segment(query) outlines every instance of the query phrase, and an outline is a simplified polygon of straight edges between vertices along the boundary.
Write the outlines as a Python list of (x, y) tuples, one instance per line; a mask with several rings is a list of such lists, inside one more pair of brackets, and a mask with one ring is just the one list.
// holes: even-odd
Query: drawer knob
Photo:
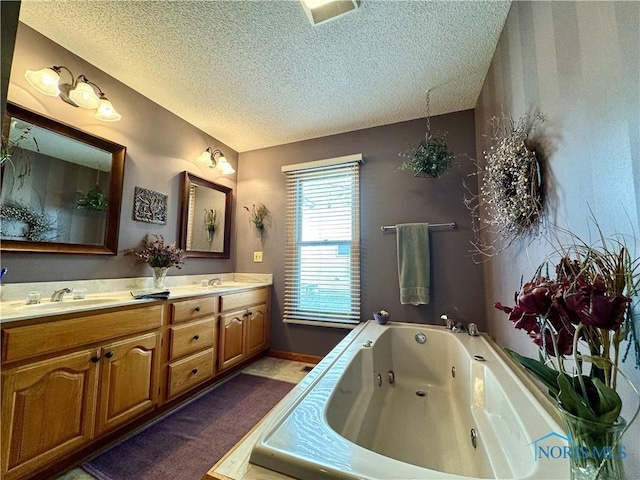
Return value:
[(105, 353), (105, 357), (109, 359), (113, 357), (114, 355), (114, 353), (112, 351)]
[(197, 312), (200, 312), (201, 308), (198, 306), (197, 308), (196, 306), (194, 310)]
[(91, 362), (95, 363), (99, 362), (100, 358), (100, 356), (94, 356), (91, 358)]
[(199, 338), (199, 335), (196, 335), (192, 338), (195, 340), (199, 340), (200, 336)]
[(196, 368), (192, 370), (191, 373), (195, 375), (196, 373), (197, 375), (198, 369)]

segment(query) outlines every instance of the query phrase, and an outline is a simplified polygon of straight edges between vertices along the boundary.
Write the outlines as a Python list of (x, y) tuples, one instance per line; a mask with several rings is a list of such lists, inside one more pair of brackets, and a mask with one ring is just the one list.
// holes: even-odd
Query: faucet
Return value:
[(214, 286), (221, 285), (222, 281), (223, 280), (219, 277), (216, 277), (209, 280), (208, 283), (209, 286)]
[(448, 315), (445, 314), (440, 317), (445, 321), (446, 329), (450, 330), (455, 333), (461, 333), (466, 332), (472, 336), (478, 336), (478, 326), (474, 323), (470, 323), (466, 325), (461, 321), (455, 321), (449, 318), (448, 319)]
[(73, 291), (69, 288), (65, 288), (58, 290), (54, 291), (51, 297), (50, 301), (53, 302), (62, 302), (65, 293), (70, 293)]

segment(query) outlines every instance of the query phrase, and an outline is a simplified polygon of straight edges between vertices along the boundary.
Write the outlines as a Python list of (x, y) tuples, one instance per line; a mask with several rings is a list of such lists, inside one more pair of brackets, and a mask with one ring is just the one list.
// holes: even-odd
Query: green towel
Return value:
[(398, 267), (400, 294), (400, 303), (417, 305), (430, 303), (430, 264), (429, 241), (429, 224), (425, 223), (412, 223), (396, 225), (397, 241)]

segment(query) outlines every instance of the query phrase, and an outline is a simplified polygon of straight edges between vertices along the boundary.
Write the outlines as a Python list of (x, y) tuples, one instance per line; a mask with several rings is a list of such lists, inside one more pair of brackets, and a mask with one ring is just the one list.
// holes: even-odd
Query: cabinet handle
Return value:
[(198, 369), (196, 368), (192, 370), (191, 373), (195, 375), (196, 373), (197, 375)]
[(112, 351), (105, 353), (105, 357), (109, 359), (113, 357), (114, 355), (114, 353)]
[(200, 338), (199, 335), (195, 335), (193, 338), (194, 340), (198, 340)]
[(252, 315), (252, 311), (248, 311), (247, 313), (247, 317), (248, 315), (249, 317)]
[(100, 358), (100, 356), (94, 356), (91, 359), (90, 358), (91, 362), (95, 363), (99, 362)]
[(201, 308), (198, 306), (197, 308), (196, 306), (194, 310), (197, 312), (200, 312)]

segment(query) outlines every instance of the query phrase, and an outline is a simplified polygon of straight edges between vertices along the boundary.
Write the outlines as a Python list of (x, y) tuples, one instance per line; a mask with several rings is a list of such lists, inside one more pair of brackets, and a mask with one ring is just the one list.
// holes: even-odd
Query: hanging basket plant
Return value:
[(408, 170), (413, 171), (415, 177), (427, 177), (436, 178), (443, 174), (452, 164), (455, 156), (453, 152), (449, 151), (445, 140), (445, 136), (435, 136), (427, 135), (426, 139), (422, 141), (416, 149), (401, 153), (400, 156), (405, 159), (398, 170)]
[(404, 152), (399, 153), (399, 157), (404, 160), (397, 170), (408, 170), (413, 172), (415, 177), (425, 177), (436, 178), (443, 174), (452, 164), (455, 157), (455, 154), (449, 150), (445, 140), (445, 134), (441, 135), (432, 135), (430, 131), (430, 105), (429, 96), (430, 90), (428, 90), (426, 99), (427, 103), (427, 131), (424, 140), (419, 144), (417, 148), (413, 147)]

